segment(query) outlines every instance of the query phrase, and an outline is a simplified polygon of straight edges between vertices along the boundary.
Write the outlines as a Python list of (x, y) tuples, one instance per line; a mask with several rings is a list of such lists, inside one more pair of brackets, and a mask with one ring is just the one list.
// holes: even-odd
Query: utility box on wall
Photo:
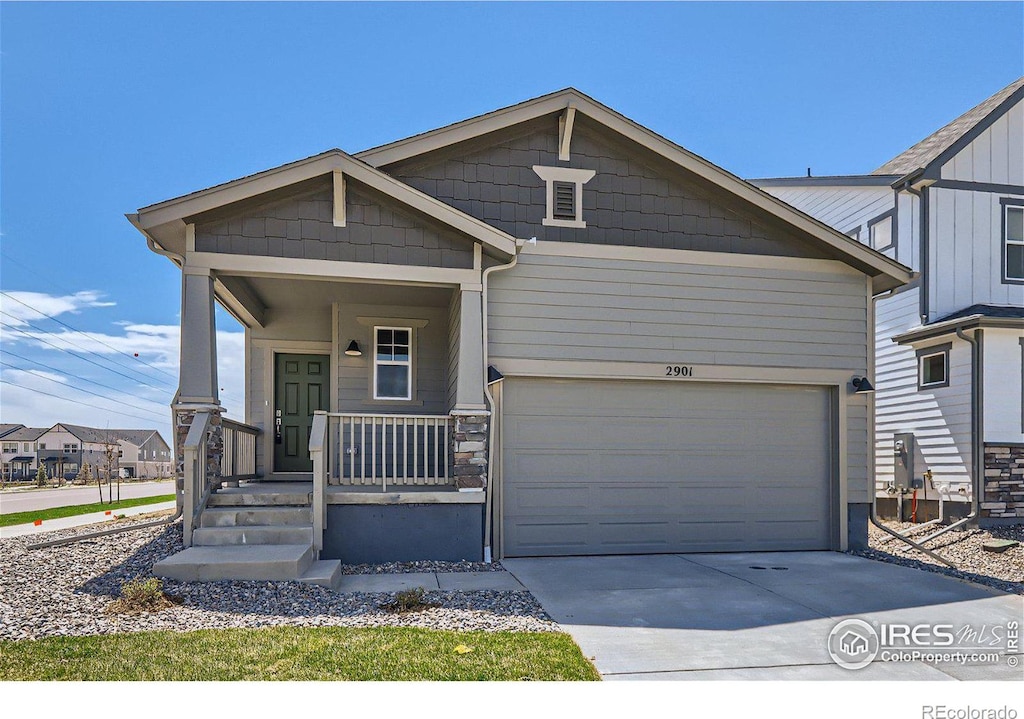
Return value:
[(916, 445), (914, 433), (896, 433), (894, 437), (894, 486), (900, 490), (910, 490), (914, 482), (915, 474), (915, 467)]

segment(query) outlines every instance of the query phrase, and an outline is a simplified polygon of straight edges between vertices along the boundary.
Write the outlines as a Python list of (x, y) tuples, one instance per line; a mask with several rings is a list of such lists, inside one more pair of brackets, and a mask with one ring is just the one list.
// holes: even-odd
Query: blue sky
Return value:
[[(43, 426), (62, 420), (104, 427), (156, 427), (169, 438), (167, 405), (175, 387), (180, 278), (170, 262), (150, 252), (123, 215), (146, 205), (336, 147), (353, 152), (511, 104), (570, 85), (742, 177), (866, 173), (1024, 73), (1024, 3), (1011, 3), (158, 3), (5, 3), (0, 4), (0, 291), (0, 420)], [(223, 399), (231, 414), (241, 418), (241, 336), (238, 324), (219, 314)]]

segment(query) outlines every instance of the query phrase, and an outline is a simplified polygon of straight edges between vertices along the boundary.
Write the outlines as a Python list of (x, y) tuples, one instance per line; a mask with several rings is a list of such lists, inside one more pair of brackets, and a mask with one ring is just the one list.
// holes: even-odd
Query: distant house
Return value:
[(70, 478), (77, 475), (84, 464), (105, 469), (107, 461), (106, 449), (109, 444), (114, 450), (112, 470), (125, 470), (123, 475), (135, 478), (154, 478), (171, 476), (173, 465), (169, 447), (156, 430), (102, 429), (64, 423), (58, 423), (49, 428), (28, 428), (21, 426), (0, 438), (5, 476), (17, 479), (33, 476), (41, 464), (49, 476)]
[(1018, 522), (1024, 515), (1024, 286), (1024, 81), (1022, 77), (871, 173), (854, 176), (775, 178), (752, 183), (864, 244), (918, 271), (917, 280), (877, 299), (875, 347), (876, 487), (881, 505), (894, 513), (899, 498), (918, 490), (920, 510), (934, 516), (940, 498), (960, 504), (945, 505), (946, 513), (966, 514), (977, 481), (981, 518), (985, 523)]
[(48, 430), (44, 428), (29, 428), (19, 424), (14, 425), (3, 425), (4, 430), (0, 438), (0, 468), (5, 479), (25, 479), (34, 475), (37, 467), (37, 438)]

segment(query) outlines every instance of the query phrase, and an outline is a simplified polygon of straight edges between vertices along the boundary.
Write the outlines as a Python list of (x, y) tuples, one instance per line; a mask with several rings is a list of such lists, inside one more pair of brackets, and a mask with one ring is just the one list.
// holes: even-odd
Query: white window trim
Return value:
[(1017, 246), (1024, 246), (1024, 240), (1011, 240), (1008, 236), (1008, 225), (1009, 213), (1011, 209), (1024, 213), (1024, 200), (1007, 200), (1002, 206), (1003, 213), (1002, 220), (1002, 241), (1001, 245), (1002, 255), (1003, 276), (1002, 279), (1004, 283), (1024, 283), (1024, 276), (1009, 276), (1008, 248), (1012, 245)]
[[(948, 387), (950, 383), (950, 356), (951, 344), (946, 344), (933, 347), (924, 348), (917, 351), (917, 373), (918, 389), (920, 390), (944, 387)], [(924, 382), (924, 372), (926, 360), (940, 355), (943, 359), (944, 378), (940, 381)]]
[[(413, 380), (414, 332), (411, 326), (392, 326), (378, 325), (373, 327), (372, 360), (373, 365), (372, 388), (374, 400), (401, 401), (411, 401), (413, 393)], [(379, 330), (392, 330), (407, 331), (409, 339), (409, 358), (405, 362), (394, 360), (380, 360), (377, 355), (378, 337)], [(406, 366), (408, 374), (407, 389), (407, 397), (384, 396), (379, 395), (377, 377), (379, 365), (396, 366)]]
[[(586, 224), (582, 217), (582, 186), (596, 175), (596, 171), (583, 169), (534, 165), (532, 169), (546, 183), (546, 216), (542, 220), (542, 225), (547, 226), (577, 228), (585, 228)], [(554, 205), (554, 182), (563, 182), (575, 185), (574, 207), (576, 216), (574, 220), (557, 218), (553, 217)]]

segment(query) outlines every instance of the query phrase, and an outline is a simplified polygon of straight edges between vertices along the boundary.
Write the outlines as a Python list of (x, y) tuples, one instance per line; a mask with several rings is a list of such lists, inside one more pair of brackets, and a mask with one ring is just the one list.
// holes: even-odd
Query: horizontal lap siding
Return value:
[[(922, 391), (917, 390), (918, 372), (915, 347), (894, 344), (889, 337), (918, 325), (919, 289), (914, 289), (877, 302), (876, 325), (877, 358), (876, 365), (876, 491), (881, 492), (893, 481), (894, 462), (893, 445), (895, 433), (912, 432), (925, 467), (914, 467), (918, 476), (930, 467), (937, 486), (952, 485), (951, 496), (956, 496), (956, 488), (969, 485), (970, 449), (970, 350), (966, 343), (954, 339), (950, 359), (950, 386)], [(948, 337), (936, 342), (942, 344), (950, 341)]]
[(541, 256), (524, 253), (515, 269), (492, 278), (489, 290), (489, 343), (491, 357), (543, 359), (619, 360), (640, 362), (685, 361), (696, 363), (832, 369), (865, 367), (867, 335), (865, 284), (860, 275), (809, 270), (760, 269)]
[(770, 186), (763, 189), (789, 204), (844, 233), (860, 230), (860, 242), (868, 244), (867, 225), (869, 221), (893, 208), (894, 202), (893, 191), (888, 187), (859, 188), (855, 187), (814, 187)]

